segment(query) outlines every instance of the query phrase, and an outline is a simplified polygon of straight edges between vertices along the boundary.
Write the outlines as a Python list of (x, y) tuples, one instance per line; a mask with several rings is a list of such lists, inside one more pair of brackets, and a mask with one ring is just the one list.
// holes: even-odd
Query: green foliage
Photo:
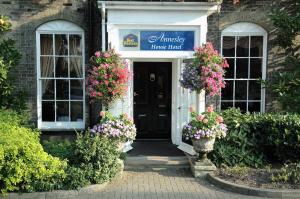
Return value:
[(270, 14), (270, 18), (274, 25), (277, 30), (276, 34), (277, 34), (276, 42), (281, 48), (285, 50), (286, 57), (285, 62), (281, 64), (282, 70), (275, 72), (274, 77), (270, 79), (270, 81), (266, 82), (266, 86), (274, 93), (277, 98), (277, 100), (280, 104), (283, 111), (293, 112), (300, 113), (300, 65), (299, 42), (297, 43), (295, 37), (299, 35), (300, 29), (300, 5), (298, 0), (288, 0), (286, 1), (279, 1), (275, 6)]
[(284, 48), (288, 48), (292, 46), (294, 42), (295, 37), (299, 34), (300, 30), (300, 5), (298, 0), (290, 0), (277, 4), (276, 4), (272, 11), (270, 15), (270, 17), (274, 25), (278, 30), (277, 35), (277, 43)]
[(7, 16), (1, 15), (0, 16), (0, 33), (7, 31), (9, 31), (11, 27), (11, 23), (9, 22), (9, 18)]
[(90, 183), (100, 184), (106, 181), (108, 181), (116, 175), (120, 169), (119, 161), (120, 153), (117, 148), (117, 142), (105, 137), (98, 135), (93, 135), (88, 131), (83, 134), (78, 134), (75, 146), (75, 152), (76, 160), (73, 164), (83, 171), (86, 178)]
[(277, 98), (277, 99), (280, 103), (282, 109), (287, 111), (292, 112), (300, 113), (300, 94), (299, 96), (300, 90), (300, 76), (296, 71), (292, 72), (286, 71), (285, 72), (281, 72), (273, 74), (272, 83), (271, 81), (269, 85), (266, 86), (269, 88), (276, 94)]
[(100, 184), (111, 179), (120, 171), (120, 167), (119, 162), (120, 153), (117, 148), (117, 142), (113, 140), (106, 137), (101, 136), (92, 134), (91, 135), (89, 131), (85, 133), (77, 133), (77, 139), (73, 142), (66, 140), (58, 140), (52, 139), (48, 141), (43, 142), (44, 147), (47, 152), (52, 155), (58, 157), (62, 159), (67, 159), (69, 164), (68, 168), (65, 170), (66, 174), (66, 178), (64, 179), (63, 186), (64, 189), (75, 189), (91, 184)]
[(15, 88), (12, 83), (13, 79), (9, 74), (9, 71), (14, 67), (18, 65), (21, 58), (21, 54), (19, 53), (17, 47), (16, 49), (14, 40), (9, 39), (1, 41), (0, 44), (0, 107), (11, 108), (15, 109), (16, 110), (21, 110), (25, 108), (25, 99), (24, 101), (25, 96), (26, 96), (24, 91), (16, 92), (15, 93)]
[(9, 124), (13, 126), (17, 126), (20, 125), (29, 127), (31, 126), (29, 122), (28, 121), (29, 116), (27, 112), (18, 112), (8, 109), (0, 109), (0, 123), (4, 123), (4, 122)]
[(223, 164), (231, 167), (236, 165), (240, 166), (261, 167), (266, 162), (286, 162), (290, 161), (294, 162), (300, 159), (300, 116), (296, 114), (286, 114), (272, 113), (260, 114), (256, 113), (252, 114), (243, 114), (237, 109), (229, 109), (222, 112), (222, 115), (224, 119), (224, 123), (228, 126), (228, 134), (224, 139), (216, 141), (214, 150), (210, 155), (213, 162), (218, 166)]
[(91, 184), (91, 183), (87, 177), (88, 174), (91, 175), (89, 171), (85, 171), (84, 169), (74, 166), (69, 166), (66, 171), (67, 176), (66, 177), (64, 181), (64, 188), (67, 189), (77, 189)]
[(75, 147), (75, 143), (69, 140), (65, 139), (49, 139), (51, 140), (46, 140), (42, 141), (42, 145), (43, 145), (45, 151), (51, 155), (55, 157), (57, 157), (61, 159), (67, 159), (69, 162), (70, 163), (74, 162), (75, 157), (76, 158), (74, 154)]
[(300, 159), (300, 116), (296, 114), (287, 114), (269, 113), (267, 114), (253, 114), (251, 120), (251, 128), (253, 132), (255, 132), (256, 136), (259, 141), (259, 147), (270, 161), (283, 162), (291, 161), (294, 162)]
[(0, 192), (3, 193), (14, 191), (41, 191), (61, 188), (62, 183), (65, 176), (64, 170), (68, 164), (64, 161), (62, 161), (57, 158), (53, 157), (45, 152), (44, 151), (39, 141), (39, 133), (31, 129), (19, 126), (16, 123), (2, 122), (0, 124)]
[(296, 184), (300, 184), (300, 163), (290, 163), (292, 164), (287, 164), (278, 171), (274, 173), (273, 173), (271, 178), (273, 182), (280, 182)]
[(239, 166), (260, 167), (264, 164), (263, 157), (263, 152), (259, 151), (258, 144), (259, 143), (255, 135), (255, 132), (251, 132), (251, 115), (247, 114), (243, 114), (237, 109), (229, 109), (221, 113), (224, 119), (224, 123), (226, 124), (228, 129), (227, 136), (223, 139), (216, 140), (214, 147), (214, 151), (210, 154), (210, 158), (217, 166), (226, 165), (232, 167), (237, 165)]

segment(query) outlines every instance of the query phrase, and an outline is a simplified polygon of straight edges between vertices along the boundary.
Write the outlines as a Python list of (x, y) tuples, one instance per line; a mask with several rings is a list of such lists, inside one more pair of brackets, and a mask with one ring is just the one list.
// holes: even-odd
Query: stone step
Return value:
[(159, 167), (157, 168), (163, 167), (161, 168), (170, 167), (189, 167), (189, 162), (187, 157), (185, 156), (128, 156), (125, 161), (125, 168), (129, 168), (146, 167)]

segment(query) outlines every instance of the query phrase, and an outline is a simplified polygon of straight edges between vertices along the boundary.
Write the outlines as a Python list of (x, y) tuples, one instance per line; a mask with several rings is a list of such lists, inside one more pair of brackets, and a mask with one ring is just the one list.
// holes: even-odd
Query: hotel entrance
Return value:
[(137, 129), (137, 139), (171, 139), (171, 92), (172, 62), (134, 62), (133, 66), (134, 74), (134, 103), (134, 119)]

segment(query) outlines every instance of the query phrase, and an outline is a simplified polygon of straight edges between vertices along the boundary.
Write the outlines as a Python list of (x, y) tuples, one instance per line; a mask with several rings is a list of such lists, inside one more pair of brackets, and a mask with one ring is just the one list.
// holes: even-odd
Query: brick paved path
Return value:
[(218, 189), (200, 179), (196, 179), (191, 176), (189, 169), (181, 168), (168, 168), (166, 169), (136, 169), (124, 171), (122, 178), (120, 178), (109, 184), (103, 191), (89, 195), (82, 196), (79, 198), (88, 198), (93, 199), (97, 198), (102, 199), (228, 199), (258, 199), (261, 197), (253, 197), (236, 194)]

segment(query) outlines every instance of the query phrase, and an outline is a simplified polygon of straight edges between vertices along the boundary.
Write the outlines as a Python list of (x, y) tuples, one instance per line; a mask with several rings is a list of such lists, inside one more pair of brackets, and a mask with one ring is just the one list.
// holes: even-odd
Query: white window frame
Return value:
[[(61, 20), (54, 20), (56, 21), (51, 21), (47, 23), (43, 24), (37, 28), (36, 33), (36, 40), (37, 70), (37, 108), (38, 124), (38, 128), (42, 130), (52, 130), (56, 131), (63, 130), (80, 130), (85, 128), (85, 124), (86, 120), (85, 115), (86, 110), (85, 109), (85, 66), (84, 68), (85, 60), (85, 45), (84, 30), (75, 24), (67, 21)], [(56, 121), (56, 112), (55, 115), (55, 121), (42, 121), (42, 90), (41, 79), (40, 60), (41, 55), (40, 42), (40, 34), (49, 34), (53, 35), (58, 34), (63, 34), (70, 35), (72, 34), (81, 35), (82, 39), (82, 78), (72, 78), (68, 77), (56, 78), (53, 77), (53, 79), (63, 79), (61, 80), (69, 79), (67, 80), (74, 79), (79, 79), (83, 81), (83, 100), (82, 98), (83, 104), (83, 121)], [(55, 45), (53, 40), (53, 52), (54, 54)], [(70, 116), (70, 112), (71, 108), (69, 104), (69, 118)], [(56, 86), (54, 86), (55, 96), (56, 94)], [(70, 82), (69, 84), (69, 97), (70, 95)], [(55, 109), (56, 107), (56, 99), (54, 99), (55, 103)], [(68, 49), (68, 58), (70, 52)], [(68, 101), (70, 102), (70, 98)]]
[[(268, 37), (267, 31), (260, 26), (253, 23), (244, 22), (240, 22), (232, 25), (231, 25), (223, 30), (221, 34), (221, 47), (220, 51), (223, 57), (223, 54), (223, 37), (226, 36), (235, 37), (235, 46), (236, 44), (236, 37), (241, 36), (245, 36), (249, 37), (254, 36), (262, 36), (263, 38), (263, 52), (262, 57), (258, 57), (258, 58), (262, 58), (262, 80), (266, 80), (266, 76), (267, 54), (267, 35)], [(265, 89), (262, 84), (261, 87), (261, 100), (248, 100), (249, 90), (247, 85), (247, 99), (241, 101), (246, 101), (247, 105), (246, 108), (248, 111), (248, 103), (251, 102), (260, 102), (260, 112), (265, 112)], [(237, 79), (246, 81), (249, 80), (253, 80), (255, 79), (247, 78), (237, 78), (233, 77), (235, 78), (225, 78), (225, 80), (232, 80), (236, 81)], [(220, 97), (220, 105), (221, 109), (221, 102), (231, 102), (240, 101), (238, 100), (232, 99), (234, 100), (221, 100), (222, 97)], [(236, 65), (236, 58), (240, 58), (236, 56), (236, 51), (234, 57), (224, 57), (225, 58), (234, 58), (235, 60), (235, 65)], [(235, 87), (234, 85), (233, 91), (233, 95), (235, 95)], [(250, 59), (250, 53), (248, 57), (242, 57)], [(235, 67), (234, 65), (234, 70), (236, 70), (236, 66)], [(236, 45), (235, 47), (235, 52), (236, 50)], [(255, 57), (251, 57), (252, 58), (257, 58)], [(249, 67), (248, 65), (248, 69), (249, 71)]]

